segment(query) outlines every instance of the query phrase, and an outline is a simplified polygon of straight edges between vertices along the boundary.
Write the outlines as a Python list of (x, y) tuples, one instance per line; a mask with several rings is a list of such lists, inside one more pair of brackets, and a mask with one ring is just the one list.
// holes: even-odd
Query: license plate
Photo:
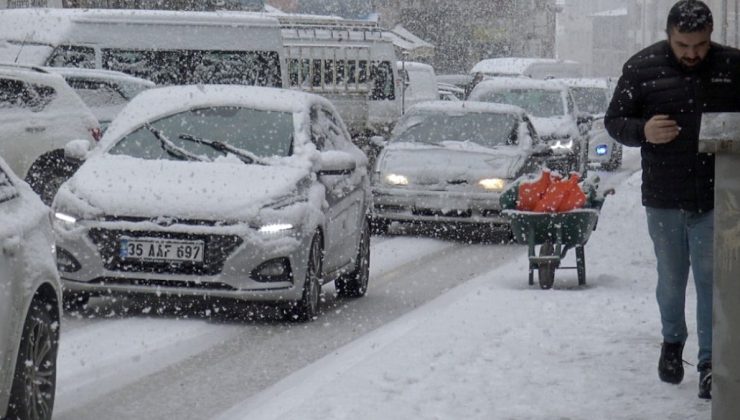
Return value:
[(120, 239), (119, 258), (126, 260), (154, 261), (165, 262), (181, 262), (185, 261), (194, 262), (203, 262), (204, 241), (200, 240), (185, 240), (169, 239), (147, 238), (136, 238), (124, 237)]

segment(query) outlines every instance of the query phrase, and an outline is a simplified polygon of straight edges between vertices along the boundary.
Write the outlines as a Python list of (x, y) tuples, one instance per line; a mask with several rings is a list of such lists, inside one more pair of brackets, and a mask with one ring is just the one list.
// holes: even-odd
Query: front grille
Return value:
[(414, 215), (432, 217), (449, 217), (468, 218), (472, 216), (472, 211), (468, 209), (469, 210), (453, 210), (443, 211), (438, 209), (418, 208), (414, 208), (412, 212)]
[(108, 222), (132, 222), (136, 223), (141, 222), (149, 222), (166, 226), (170, 226), (174, 224), (180, 224), (196, 226), (225, 226), (230, 224), (226, 222), (202, 219), (182, 219), (167, 217), (147, 217), (125, 216), (117, 216), (108, 215), (103, 218)]
[(117, 286), (142, 286), (168, 288), (183, 288), (209, 290), (219, 290), (232, 291), (237, 289), (227, 284), (218, 282), (196, 282), (188, 281), (166, 280), (133, 279), (117, 278), (98, 278), (90, 282), (90, 284)]
[[(103, 260), (105, 269), (113, 271), (157, 273), (196, 275), (215, 275), (221, 272), (226, 259), (243, 241), (241, 237), (234, 235), (212, 235), (175, 232), (145, 231), (115, 230), (94, 228), (88, 232), (90, 238), (97, 247)], [(202, 262), (183, 261), (177, 262), (141, 261), (120, 259), (119, 253), (121, 236), (185, 240), (204, 240), (204, 257)]]

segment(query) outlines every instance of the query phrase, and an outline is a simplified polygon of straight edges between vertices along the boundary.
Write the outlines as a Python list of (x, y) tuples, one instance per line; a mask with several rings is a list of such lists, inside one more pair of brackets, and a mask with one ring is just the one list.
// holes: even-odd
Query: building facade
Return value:
[(384, 27), (393, 27), (398, 24), (435, 46), (435, 53), (430, 62), (438, 73), (467, 73), (473, 65), (481, 59), (506, 56), (555, 57), (555, 0), (462, 0), (458, 1), (440, 0), (375, 0), (374, 6), (380, 17), (380, 24)]
[[(635, 53), (646, 46), (666, 38), (665, 28), (667, 13), (677, 0), (560, 0), (558, 5), (561, 12), (557, 14), (556, 49), (558, 58), (575, 60), (584, 63), (588, 74), (595, 76), (619, 76), (622, 64)], [(715, 25), (713, 36), (714, 41), (733, 46), (740, 46), (740, 8), (738, 1), (716, 0), (705, 0), (713, 12)]]

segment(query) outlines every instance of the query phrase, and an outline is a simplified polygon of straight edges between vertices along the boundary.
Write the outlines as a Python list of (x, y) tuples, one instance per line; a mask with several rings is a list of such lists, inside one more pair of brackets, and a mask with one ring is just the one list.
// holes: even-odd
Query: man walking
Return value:
[(713, 254), (714, 156), (698, 152), (698, 139), (702, 112), (740, 111), (740, 50), (710, 42), (714, 22), (711, 12), (705, 3), (697, 0), (680, 0), (669, 11), (666, 28), (668, 39), (649, 46), (636, 54), (626, 62), (605, 118), (605, 125), (610, 135), (626, 146), (640, 147), (642, 160), (642, 202), (646, 209), (648, 228), (656, 256), (658, 277), (656, 295), (661, 317), (663, 342), (658, 365), (659, 376), (662, 381), (678, 385), (683, 379), (684, 371), (682, 357), (684, 344), (688, 336), (685, 315), (685, 303), (689, 269), (693, 272), (697, 296), (698, 371), (700, 375), (699, 398), (711, 399)]

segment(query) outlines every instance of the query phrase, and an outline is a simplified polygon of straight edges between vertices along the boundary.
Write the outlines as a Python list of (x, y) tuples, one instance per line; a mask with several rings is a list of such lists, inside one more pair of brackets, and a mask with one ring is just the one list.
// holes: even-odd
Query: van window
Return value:
[(373, 62), (371, 69), (371, 77), (373, 80), (373, 90), (371, 96), (371, 100), (395, 100), (395, 90), (393, 73), (390, 61), (384, 61), (382, 62)]
[(59, 45), (53, 52), (47, 62), (47, 65), (53, 67), (70, 67), (94, 69), (96, 67), (95, 58), (95, 52), (93, 48), (80, 46), (68, 45)]
[(224, 51), (202, 50), (139, 50), (105, 49), (102, 52), (103, 69), (115, 70), (150, 80), (160, 85), (204, 84), (209, 83), (234, 84), (281, 87), (280, 62), (278, 53), (274, 51)]
[(56, 92), (52, 87), (40, 85), (33, 85), (14, 79), (0, 79), (0, 109), (28, 109), (35, 112), (41, 111), (56, 97)]

